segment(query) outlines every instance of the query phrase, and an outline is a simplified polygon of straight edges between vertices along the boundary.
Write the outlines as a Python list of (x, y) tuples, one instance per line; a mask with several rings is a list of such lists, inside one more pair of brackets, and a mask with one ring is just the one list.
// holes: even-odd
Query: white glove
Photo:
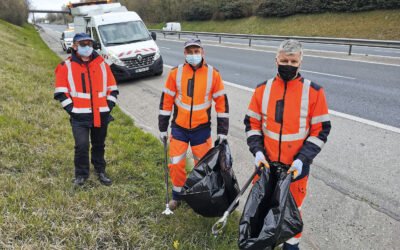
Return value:
[(301, 160), (297, 159), (291, 164), (290, 170), (289, 168), (288, 173), (293, 172), (293, 179), (297, 178), (297, 176), (301, 175), (302, 171), (303, 163)]
[(264, 155), (261, 151), (258, 151), (255, 156), (255, 163), (256, 167), (260, 166), (260, 164), (264, 164), (265, 167), (269, 168), (269, 165)]
[(217, 141), (218, 139), (219, 143), (222, 143), (222, 141), (227, 140), (227, 135), (222, 134), (218, 134), (217, 137)]
[(163, 140), (163, 142), (167, 140), (168, 136), (168, 132), (166, 131), (164, 132), (160, 132), (160, 133), (159, 137), (162, 142)]

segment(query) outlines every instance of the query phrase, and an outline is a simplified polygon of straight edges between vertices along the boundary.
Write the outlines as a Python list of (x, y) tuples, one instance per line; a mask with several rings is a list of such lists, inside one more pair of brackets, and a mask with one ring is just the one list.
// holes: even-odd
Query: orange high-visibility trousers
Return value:
[[(308, 179), (308, 175), (306, 175), (306, 176), (302, 178), (291, 183), (290, 187), (290, 191), (292, 195), (301, 214), (301, 208), (303, 204), (303, 202), (306, 196)], [(285, 242), (291, 245), (294, 245), (299, 243), (301, 238), (302, 233), (300, 233), (295, 236), (287, 241)]]
[(170, 160), (169, 169), (171, 180), (173, 186), (172, 190), (179, 193), (184, 185), (186, 180), (186, 158), (187, 150), (190, 143), (195, 164), (205, 155), (212, 146), (212, 142), (211, 137), (205, 138), (199, 142), (198, 140), (194, 144), (191, 139), (185, 141), (175, 138), (173, 134), (170, 139), (170, 146), (169, 150)]

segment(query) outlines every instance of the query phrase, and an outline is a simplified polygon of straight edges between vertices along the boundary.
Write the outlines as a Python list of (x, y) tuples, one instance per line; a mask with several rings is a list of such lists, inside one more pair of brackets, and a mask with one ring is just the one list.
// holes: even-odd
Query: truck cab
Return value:
[(161, 75), (163, 72), (163, 61), (158, 47), (155, 42), (156, 34), (149, 32), (139, 15), (135, 12), (129, 11), (118, 3), (102, 4), (97, 5), (81, 6), (70, 9), (74, 19), (75, 33), (84, 32), (90, 35), (95, 42), (94, 47), (110, 66), (115, 78), (119, 81), (152, 75)]

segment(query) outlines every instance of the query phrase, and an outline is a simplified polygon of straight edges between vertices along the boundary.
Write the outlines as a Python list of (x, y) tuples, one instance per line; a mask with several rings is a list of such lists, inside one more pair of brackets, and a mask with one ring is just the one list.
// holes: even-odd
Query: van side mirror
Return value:
[(151, 36), (155, 42), (156, 38), (156, 32), (152, 31), (151, 34)]
[(96, 50), (100, 50), (101, 49), (101, 45), (100, 42), (94, 41), (93, 42), (93, 48)]

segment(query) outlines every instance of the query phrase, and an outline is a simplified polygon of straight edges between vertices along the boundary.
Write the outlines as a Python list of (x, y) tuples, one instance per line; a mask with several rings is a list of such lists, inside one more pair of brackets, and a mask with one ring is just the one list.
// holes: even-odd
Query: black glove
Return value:
[(70, 116), (72, 114), (73, 104), (72, 103), (64, 107), (64, 108), (67, 112)]
[(115, 105), (115, 103), (109, 100), (107, 100), (108, 108), (109, 106), (110, 112), (111, 112)]

